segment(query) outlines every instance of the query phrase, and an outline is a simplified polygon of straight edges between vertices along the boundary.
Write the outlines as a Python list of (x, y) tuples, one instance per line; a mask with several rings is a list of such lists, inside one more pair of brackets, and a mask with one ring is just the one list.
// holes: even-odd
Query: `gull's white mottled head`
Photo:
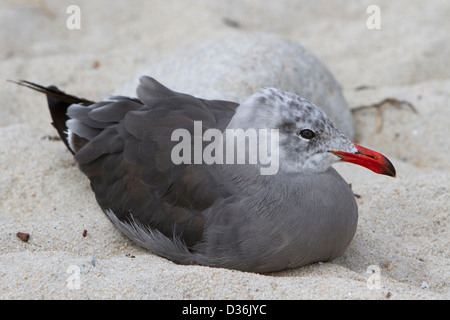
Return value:
[(251, 128), (260, 129), (279, 129), (279, 156), (280, 170), (286, 172), (322, 172), (326, 170), (334, 163), (341, 159), (328, 151), (340, 151), (354, 153), (358, 151), (349, 139), (338, 129), (327, 115), (319, 108), (307, 100), (292, 93), (273, 88), (264, 88), (259, 90), (240, 105), (228, 128), (236, 129), (240, 128), (244, 130)]

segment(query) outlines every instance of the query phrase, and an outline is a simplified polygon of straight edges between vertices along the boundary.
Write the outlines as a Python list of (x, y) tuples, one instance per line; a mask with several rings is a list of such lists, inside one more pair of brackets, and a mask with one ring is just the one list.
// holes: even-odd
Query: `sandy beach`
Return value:
[[(113, 1), (66, 1), (0, 0), (0, 218), (0, 299), (450, 299), (450, 162), (448, 156), (450, 148), (450, 39), (450, 2), (446, 0), (384, 1), (250, 1), (155, 0), (149, 1)], [(397, 178), (377, 175), (364, 168), (342, 163), (334, 165), (358, 195), (359, 219), (356, 236), (343, 256), (333, 261), (269, 274), (257, 274), (217, 268), (178, 265), (138, 247), (116, 230), (97, 205), (88, 180), (78, 169), (75, 161), (62, 142), (56, 140), (45, 98), (41, 95), (6, 81), (24, 79), (47, 85), (53, 84), (72, 94), (95, 100), (102, 99), (104, 95), (120, 91), (139, 74), (157, 68), (159, 62), (174, 54), (195, 48), (207, 42), (252, 33), (275, 35), (304, 46), (326, 65), (340, 85), (354, 118), (356, 142), (387, 155), (397, 169)], [(377, 4), (381, 11), (380, 29), (368, 29), (366, 8)], [(80, 29), (69, 29), (67, 7), (75, 3), (80, 9)], [(30, 237), (26, 242), (18, 238), (17, 232), (29, 233)], [(378, 103), (387, 100), (381, 108), (358, 108)]]

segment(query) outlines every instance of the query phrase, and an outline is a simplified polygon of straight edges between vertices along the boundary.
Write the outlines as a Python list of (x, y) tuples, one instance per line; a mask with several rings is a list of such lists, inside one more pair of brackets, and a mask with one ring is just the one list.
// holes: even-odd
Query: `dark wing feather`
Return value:
[[(89, 178), (99, 204), (105, 210), (111, 209), (122, 222), (132, 218), (142, 224), (158, 230), (163, 234), (171, 238), (175, 236), (182, 238), (188, 247), (192, 247), (201, 240), (205, 222), (202, 212), (213, 205), (215, 201), (231, 196), (221, 181), (220, 172), (209, 166), (189, 164), (174, 165), (171, 159), (171, 150), (179, 141), (171, 141), (171, 133), (178, 128), (186, 128), (193, 137), (194, 121), (202, 121), (203, 129), (216, 128), (224, 131), (238, 104), (224, 101), (208, 101), (171, 91), (151, 78), (143, 77), (137, 91), (140, 100), (112, 97), (112, 101), (97, 103), (81, 110), (76, 106), (70, 106), (68, 114), (74, 119), (91, 130), (102, 130), (75, 154), (81, 169)], [(77, 135), (84, 136), (82, 131)]]
[[(94, 104), (94, 102), (86, 99), (77, 97), (66, 93), (53, 86), (45, 87), (29, 81), (21, 80), (17, 82), (16, 81), (8, 80), (9, 81), (45, 94), (46, 93), (49, 110), (53, 121), (52, 124), (57, 131), (61, 139), (72, 154), (76, 152), (70, 145), (67, 134), (67, 126), (66, 124), (69, 119), (67, 112), (69, 106), (76, 104), (84, 108), (90, 105)], [(75, 144), (81, 146), (85, 144), (84, 139), (80, 139)]]

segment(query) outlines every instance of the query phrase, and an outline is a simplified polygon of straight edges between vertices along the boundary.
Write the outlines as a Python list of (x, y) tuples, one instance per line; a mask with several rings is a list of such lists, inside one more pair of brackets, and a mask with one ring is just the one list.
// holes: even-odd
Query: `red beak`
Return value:
[(369, 149), (363, 147), (353, 143), (358, 151), (357, 153), (352, 153), (337, 151), (329, 151), (342, 159), (340, 160), (363, 166), (377, 173), (395, 177), (396, 173), (395, 169), (391, 162), (386, 157), (379, 153)]

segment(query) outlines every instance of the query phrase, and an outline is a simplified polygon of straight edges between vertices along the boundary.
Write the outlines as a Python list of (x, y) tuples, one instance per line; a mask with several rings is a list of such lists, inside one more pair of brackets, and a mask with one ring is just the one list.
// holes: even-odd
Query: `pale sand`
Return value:
[[(360, 196), (358, 200), (360, 217), (357, 234), (344, 256), (333, 261), (268, 275), (255, 274), (196, 266), (180, 266), (153, 255), (133, 244), (116, 230), (97, 206), (88, 181), (78, 170), (71, 156), (60, 141), (52, 141), (43, 137), (55, 135), (43, 96), (5, 82), (1, 85), (0, 132), (0, 298), (33, 299), (355, 299), (448, 299), (450, 278), (449, 190), (450, 110), (449, 24), (450, 5), (449, 1), (357, 1), (277, 1), (265, 8), (260, 1), (147, 1), (128, 9), (129, 1), (47, 1), (47, 8), (23, 1), (0, 1), (0, 79), (26, 79), (44, 84), (54, 84), (71, 93), (98, 100), (102, 94), (112, 92), (167, 54), (218, 37), (249, 31), (271, 32), (299, 42), (319, 57), (328, 66), (342, 86), (350, 106), (376, 103), (389, 96), (412, 102), (419, 113), (414, 113), (407, 107), (384, 106), (382, 132), (376, 133), (376, 110), (356, 112), (356, 128), (360, 144), (376, 149), (389, 157), (397, 168), (397, 179), (376, 175), (366, 169), (346, 164), (335, 165)], [(66, 7), (77, 2), (82, 10), (82, 29), (71, 31), (65, 27)], [(382, 30), (366, 29), (366, 7), (374, 2), (382, 8)], [(368, 288), (369, 266), (378, 266), (380, 273), (379, 288)], [(80, 289), (70, 289), (67, 285), (75, 274), (66, 272), (72, 264), (80, 269)], [(20, 231), (32, 234), (26, 244), (15, 236)], [(224, 16), (240, 24), (238, 29), (223, 24)], [(354, 88), (363, 85), (374, 87), (358, 91)]]

